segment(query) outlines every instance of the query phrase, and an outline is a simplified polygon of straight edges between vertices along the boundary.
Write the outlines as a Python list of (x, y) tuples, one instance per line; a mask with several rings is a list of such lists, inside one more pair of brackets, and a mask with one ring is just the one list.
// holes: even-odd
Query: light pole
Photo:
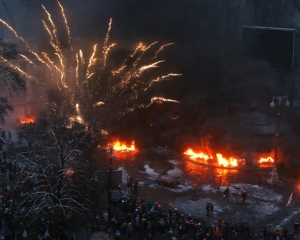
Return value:
[(109, 145), (109, 149), (108, 151), (110, 155), (110, 159), (108, 177), (108, 191), (107, 195), (108, 207), (108, 215), (110, 220), (111, 214), (111, 204), (112, 198), (111, 200), (112, 188), (112, 162), (113, 158), (117, 157), (115, 156), (113, 147), (110, 143)]
[(275, 148), (274, 159), (274, 163), (271, 180), (271, 183), (277, 183), (279, 179), (278, 178), (277, 166), (278, 160), (278, 140), (279, 134), (280, 120), (281, 114), (280, 110), (283, 102), (285, 102), (286, 107), (287, 106), (290, 106), (290, 103), (287, 96), (275, 96), (272, 98), (272, 102), (270, 103), (270, 107), (273, 108), (276, 106), (276, 102), (279, 107), (277, 114), (277, 121), (275, 137)]

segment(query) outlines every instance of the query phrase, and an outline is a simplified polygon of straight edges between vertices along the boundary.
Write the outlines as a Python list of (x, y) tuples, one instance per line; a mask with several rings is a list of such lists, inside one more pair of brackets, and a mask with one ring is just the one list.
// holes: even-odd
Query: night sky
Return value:
[[(297, 28), (297, 10), (292, 6), (285, 6), (274, 18), (274, 12), (267, 12), (268, 19), (260, 19), (254, 6), (243, 1), (193, 0), (186, 1), (182, 0), (142, 0), (118, 0), (110, 1), (106, 0), (72, 1), (62, 0), (61, 3), (64, 7), (73, 39), (80, 39), (83, 48), (90, 49), (94, 43), (102, 44), (108, 27), (109, 19), (113, 19), (109, 42), (117, 42), (114, 54), (118, 56), (118, 51), (131, 53), (140, 41), (147, 45), (157, 40), (162, 44), (176, 42), (172, 46), (167, 48), (162, 56), (166, 61), (163, 67), (170, 72), (182, 73), (182, 76), (171, 81), (164, 82), (155, 87), (153, 91), (160, 93), (166, 93), (167, 97), (182, 100), (194, 95), (216, 99), (222, 102), (256, 104), (260, 102), (269, 103), (270, 96), (280, 94), (290, 94), (291, 85), (285, 83), (281, 84), (280, 78), (266, 61), (250, 61), (243, 56), (242, 41), (242, 25), (259, 26), (263, 24), (267, 26)], [(55, 0), (15, 0), (7, 2), (7, 9), (1, 5), (0, 16), (17, 29), (21, 36), (27, 39), (37, 39), (41, 49), (48, 45), (48, 37), (42, 25), (41, 20), (47, 17), (41, 6), (42, 3), (52, 16), (58, 28), (60, 37), (65, 35), (65, 29), (59, 6)], [(14, 38), (7, 32), (5, 27), (0, 26), (0, 36), (9, 40)], [(60, 42), (64, 43), (63, 36)]]

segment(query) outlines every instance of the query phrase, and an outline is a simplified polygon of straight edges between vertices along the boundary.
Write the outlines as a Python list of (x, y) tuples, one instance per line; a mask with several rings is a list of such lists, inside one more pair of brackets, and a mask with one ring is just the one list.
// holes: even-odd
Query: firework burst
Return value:
[[(94, 45), (91, 55), (87, 58), (81, 49), (75, 49), (72, 44), (71, 32), (64, 9), (61, 3), (57, 1), (61, 11), (67, 33), (68, 41), (68, 48), (62, 48), (60, 42), (60, 37), (55, 22), (50, 13), (42, 4), (42, 6), (47, 18), (42, 21), (45, 29), (49, 37), (49, 43), (53, 50), (51, 53), (41, 52), (35, 52), (27, 42), (7, 23), (0, 18), (0, 22), (10, 30), (20, 40), (24, 43), (30, 56), (20, 55), (30, 64), (37, 67), (37, 62), (46, 67), (51, 74), (51, 78), (58, 90), (62, 91), (69, 102), (75, 107), (85, 118), (85, 114), (98, 116), (112, 110), (120, 115), (138, 108), (145, 108), (158, 101), (165, 101), (178, 102), (178, 101), (161, 97), (153, 97), (149, 104), (139, 104), (138, 101), (140, 93), (147, 91), (154, 83), (171, 79), (182, 74), (174, 73), (161, 74), (162, 70), (162, 65), (166, 62), (163, 60), (156, 60), (160, 52), (166, 47), (175, 43), (169, 43), (159, 46), (157, 41), (147, 45), (140, 42), (130, 55), (115, 69), (110, 69), (107, 64), (109, 53), (117, 43), (109, 43), (109, 37), (112, 26), (112, 19), (110, 19), (107, 32), (104, 39), (102, 50), (99, 50), (98, 44)], [(151, 69), (159, 69), (159, 76), (156, 76)], [(23, 74), (25, 74), (20, 68), (14, 67)], [(87, 110), (80, 112), (79, 108)]]

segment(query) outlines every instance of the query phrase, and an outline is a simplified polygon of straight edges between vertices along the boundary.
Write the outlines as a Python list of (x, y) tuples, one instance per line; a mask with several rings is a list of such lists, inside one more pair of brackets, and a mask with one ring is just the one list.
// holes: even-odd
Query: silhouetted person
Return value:
[(136, 178), (133, 184), (134, 186), (134, 192), (137, 193), (138, 189), (138, 182), (137, 178)]
[(211, 217), (213, 218), (214, 205), (211, 203), (210, 204), (209, 209)]
[(206, 214), (209, 218), (210, 214), (210, 203), (209, 201), (206, 205)]
[(224, 192), (223, 199), (224, 201), (226, 199), (229, 203), (229, 188), (227, 187)]
[(241, 195), (242, 199), (242, 203), (246, 203), (245, 202), (247, 196), (247, 194), (246, 190), (244, 190)]

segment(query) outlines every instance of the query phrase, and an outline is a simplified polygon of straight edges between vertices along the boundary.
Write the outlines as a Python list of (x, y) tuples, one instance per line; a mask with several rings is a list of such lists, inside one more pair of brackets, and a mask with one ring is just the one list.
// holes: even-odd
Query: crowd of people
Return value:
[(121, 201), (118, 211), (114, 213), (110, 222), (106, 211), (103, 215), (104, 222), (112, 238), (117, 240), (122, 239), (162, 239), (177, 240), (181, 239), (202, 240), (253, 240), (297, 240), (299, 226), (294, 228), (296, 232), (290, 232), (284, 228), (279, 228), (273, 229), (266, 226), (262, 228), (260, 232), (255, 232), (251, 229), (251, 225), (246, 221), (241, 220), (217, 219), (213, 219), (213, 210), (210, 208), (212, 204), (208, 203), (209, 208), (207, 217), (200, 216), (198, 217), (185, 214), (176, 208), (171, 208), (167, 210), (162, 210), (161, 205), (157, 202), (146, 202), (140, 198), (133, 198), (125, 204)]
[[(298, 234), (299, 224), (294, 226), (294, 232), (289, 231), (285, 228), (277, 227), (273, 229), (271, 226), (262, 226), (261, 230), (257, 232), (251, 228), (251, 223), (244, 220), (230, 220), (230, 216), (226, 219), (214, 218), (214, 205), (209, 201), (206, 206), (206, 216), (196, 216), (188, 215), (182, 212), (177, 208), (170, 208), (163, 210), (162, 206), (157, 202), (148, 202), (129, 190), (127, 194), (124, 198), (115, 208), (110, 219), (106, 210), (103, 214), (103, 223), (107, 232), (109, 232), (112, 239), (120, 240), (121, 239), (142, 239), (140, 240), (155, 239), (182, 240), (186, 239), (195, 240), (278, 240), (294, 240), (298, 239)], [(226, 188), (223, 197), (223, 201), (230, 201), (230, 196), (229, 188)], [(245, 203), (247, 196), (247, 191), (245, 190), (240, 194), (242, 203)]]
[[(263, 226), (259, 232), (255, 232), (252, 228), (250, 223), (242, 219), (238, 220), (231, 220), (230, 217), (222, 219), (214, 217), (214, 205), (210, 202), (206, 204), (206, 216), (194, 216), (186, 214), (178, 209), (171, 207), (164, 210), (159, 202), (152, 202), (142, 198), (138, 190), (138, 182), (137, 178), (128, 177), (126, 181), (126, 195), (118, 202), (112, 205), (113, 210), (111, 211), (104, 207), (99, 220), (103, 226), (100, 230), (108, 233), (112, 239), (120, 240), (135, 239), (147, 240), (154, 239), (182, 240), (186, 239), (197, 240), (236, 240), (240, 239), (251, 240), (297, 240), (300, 226), (298, 222), (295, 222), (292, 233), (285, 228), (276, 228), (274, 229), (269, 226)], [(46, 240), (51, 239), (51, 233), (47, 227), (48, 224), (46, 220), (41, 222), (37, 229), (27, 229), (25, 225), (21, 222), (15, 223), (14, 212), (16, 207), (14, 194), (9, 189), (9, 181), (14, 178), (20, 169), (17, 163), (6, 160), (6, 153), (0, 157), (1, 167), (0, 177), (2, 178), (0, 190), (0, 210), (0, 216), (3, 220), (5, 232), (3, 232), (5, 240), (9, 239), (18, 240)], [(223, 193), (223, 200), (230, 202), (230, 191), (227, 187)], [(246, 202), (247, 196), (246, 190), (241, 193), (242, 204)], [(61, 240), (71, 238), (64, 233), (62, 228), (62, 233), (58, 239)], [(77, 238), (74, 234), (73, 240), (82, 240)], [(86, 231), (92, 231), (95, 229), (90, 228)], [(94, 230), (99, 232), (99, 229)]]

